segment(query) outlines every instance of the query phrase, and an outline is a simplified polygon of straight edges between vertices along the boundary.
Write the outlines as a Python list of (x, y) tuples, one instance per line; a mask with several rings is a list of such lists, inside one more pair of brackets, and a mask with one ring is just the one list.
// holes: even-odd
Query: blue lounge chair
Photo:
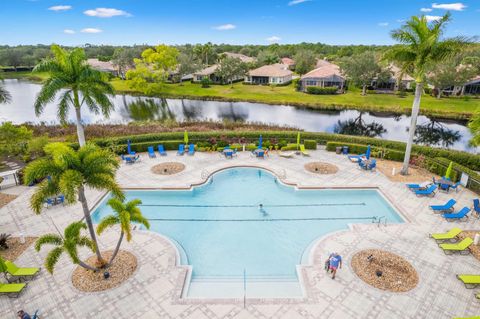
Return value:
[(184, 145), (185, 144), (179, 144), (178, 151), (177, 150), (177, 155), (181, 155), (183, 156), (185, 152)]
[(361, 158), (366, 156), (366, 154), (361, 154), (357, 155), (350, 155), (348, 156), (349, 160), (353, 162), (357, 162), (361, 161)]
[(194, 155), (195, 151), (195, 149), (194, 144), (190, 144), (189, 146), (188, 155)]
[(126, 164), (131, 164), (135, 163), (135, 159), (131, 157), (125, 157)]
[(64, 204), (65, 200), (65, 196), (62, 194), (60, 195), (56, 198), (57, 205), (58, 204)]
[(166, 156), (167, 154), (165, 150), (163, 145), (161, 144), (159, 145), (158, 146), (158, 151), (161, 156)]
[(148, 146), (147, 151), (148, 149), (148, 154), (150, 158), (156, 158), (155, 152), (154, 151), (154, 147), (152, 146)]
[(421, 185), (419, 184), (412, 183), (410, 184), (406, 184), (407, 188), (412, 189), (417, 189), (421, 188)]
[(446, 204), (442, 205), (431, 205), (430, 207), (433, 211), (438, 212), (444, 213), (446, 212), (453, 211), (454, 209), (454, 205), (456, 204), (456, 200), (454, 199), (450, 199)]
[(418, 196), (434, 196), (435, 194), (435, 192), (438, 186), (434, 184), (432, 185), (430, 185), (427, 189), (423, 189), (415, 190), (415, 194)]
[(474, 199), (473, 202), (473, 207), (474, 211), (477, 215), (477, 217), (480, 217), (480, 200), (478, 199)]
[(468, 213), (470, 212), (470, 208), (466, 207), (463, 207), (459, 212), (455, 213), (453, 213), (443, 214), (443, 216), (446, 220), (451, 221), (456, 220), (460, 220), (464, 218), (468, 218)]
[(376, 169), (376, 161), (374, 158), (367, 167), (367, 170), (371, 170), (372, 171)]

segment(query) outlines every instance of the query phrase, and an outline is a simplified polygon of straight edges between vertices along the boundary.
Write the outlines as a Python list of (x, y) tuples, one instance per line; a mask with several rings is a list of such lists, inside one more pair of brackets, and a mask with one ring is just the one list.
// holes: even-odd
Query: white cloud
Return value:
[(425, 15), (427, 16), (425, 16), (428, 22), (436, 21), (441, 19), (443, 17), (439, 16)]
[(83, 33), (99, 33), (103, 32), (103, 30), (96, 28), (85, 28), (80, 31)]
[(75, 31), (70, 29), (65, 29), (62, 31), (66, 34), (75, 34)]
[(52, 6), (48, 8), (48, 10), (53, 11), (65, 11), (73, 9), (71, 5), (55, 5), (57, 6)]
[(232, 30), (236, 28), (236, 26), (232, 24), (223, 24), (225, 25), (221, 25), (213, 27), (214, 29), (223, 31), (228, 30)]
[(288, 5), (291, 6), (299, 4), (310, 1), (312, 0), (293, 0), (289, 2)]
[(386, 27), (390, 24), (387, 22), (382, 22), (377, 24), (382, 27)]
[(276, 36), (270, 36), (272, 37), (268, 37), (266, 40), (271, 43), (276, 43), (280, 41), (281, 39), (280, 37)]
[(436, 9), (440, 9), (456, 11), (463, 11), (467, 6), (464, 4), (459, 2), (457, 3), (450, 3), (440, 4), (434, 3), (432, 4), (432, 8)]
[(108, 18), (116, 16), (126, 16), (130, 18), (131, 14), (125, 11), (116, 9), (114, 8), (95, 8), (97, 9), (92, 9), (84, 11), (85, 15), (93, 17)]
[(434, 9), (430, 8), (421, 8), (420, 11), (423, 12), (430, 12)]

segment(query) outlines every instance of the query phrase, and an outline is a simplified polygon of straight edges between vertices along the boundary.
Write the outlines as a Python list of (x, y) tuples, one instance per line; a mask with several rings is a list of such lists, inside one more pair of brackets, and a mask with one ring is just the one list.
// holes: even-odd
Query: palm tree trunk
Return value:
[(99, 249), (97, 240), (91, 217), (89, 207), (88, 209), (88, 204), (86, 200), (84, 188), (85, 187), (81, 186), (78, 191), (78, 197), (80, 202), (81, 202), (84, 214), (85, 219), (90, 235), (95, 247), (94, 247), (97, 258), (100, 263), (105, 264), (105, 262), (102, 257)]
[(407, 175), (408, 173), (409, 163), (411, 154), (411, 150), (413, 143), (417, 121), (417, 117), (419, 112), (422, 92), (423, 92), (423, 83), (421, 82), (416, 84), (415, 96), (414, 101), (412, 106), (411, 121), (409, 132), (409, 137), (407, 143), (404, 160), (402, 169), (400, 173), (403, 175)]
[(82, 267), (86, 269), (91, 270), (95, 272), (99, 271), (98, 270), (98, 269), (91, 266), (81, 261), (79, 261), (78, 264)]
[(78, 141), (80, 146), (81, 147), (85, 145), (85, 138), (84, 129), (82, 124), (81, 111), (81, 106), (79, 100), (78, 91), (74, 90), (74, 102), (76, 117), (76, 124)]
[(109, 267), (112, 263), (118, 253), (119, 250), (124, 236), (124, 232), (122, 230), (120, 236), (118, 243), (117, 241), (117, 244), (115, 250), (112, 255), (108, 263), (107, 267)]
[(363, 85), (362, 88), (362, 96), (365, 96), (366, 94), (366, 85)]

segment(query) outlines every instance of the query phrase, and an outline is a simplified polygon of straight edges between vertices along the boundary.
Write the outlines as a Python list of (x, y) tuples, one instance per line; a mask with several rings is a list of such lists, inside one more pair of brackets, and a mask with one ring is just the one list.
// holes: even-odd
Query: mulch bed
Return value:
[[(409, 175), (401, 175), (400, 172), (402, 167), (402, 163), (386, 160), (381, 159), (377, 159), (377, 169), (382, 173), (390, 180), (396, 182), (408, 183), (411, 182), (418, 182), (431, 181), (433, 176), (438, 177), (424, 169), (419, 167), (411, 166), (409, 168)], [(396, 173), (392, 177), (392, 169), (395, 168)]]
[[(473, 239), (476, 233), (480, 233), (480, 231), (468, 230), (466, 231), (464, 231), (458, 235), (459, 241), (463, 240), (464, 238), (469, 237)], [(469, 249), (472, 255), (473, 256), (477, 259), (480, 260), (480, 245), (476, 245), (472, 244), (473, 245), (470, 245)]]
[[(375, 249), (361, 250), (353, 256), (351, 264), (353, 270), (357, 275), (361, 279), (368, 284), (377, 288), (394, 292), (405, 292), (411, 290), (417, 285), (419, 280), (417, 272), (410, 263), (403, 258), (395, 254), (386, 251)], [(367, 260), (369, 256), (372, 256), (371, 261)], [(378, 276), (379, 272), (381, 272), (381, 276)]]
[(1, 193), (0, 194), (0, 208), (1, 208), (9, 203), (18, 197), (19, 196), (9, 194)]
[(307, 171), (314, 173), (321, 174), (334, 174), (338, 172), (338, 167), (332, 164), (327, 163), (323, 162), (312, 162), (305, 164), (304, 167)]
[(15, 261), (26, 249), (30, 247), (30, 245), (39, 237), (25, 237), (25, 243), (23, 244), (20, 243), (20, 238), (18, 237), (9, 237), (7, 240), (7, 245), (10, 247), (6, 250), (0, 249), (0, 256), (4, 259), (12, 261)]
[(172, 175), (180, 172), (184, 170), (185, 169), (185, 165), (181, 163), (177, 162), (165, 162), (167, 163), (158, 164), (152, 167), (151, 170), (153, 173), (163, 175)]
[[(120, 285), (128, 279), (135, 271), (137, 267), (137, 260), (135, 256), (129, 252), (120, 250), (117, 255), (112, 265), (108, 269), (110, 276), (108, 279), (104, 279), (104, 271), (94, 272), (79, 266), (74, 270), (72, 277), (72, 284), (79, 290), (85, 292), (95, 292), (102, 291), (114, 288)], [(86, 263), (93, 266), (96, 264), (97, 259), (95, 254), (87, 259)], [(106, 251), (102, 255), (107, 262), (114, 251)]]

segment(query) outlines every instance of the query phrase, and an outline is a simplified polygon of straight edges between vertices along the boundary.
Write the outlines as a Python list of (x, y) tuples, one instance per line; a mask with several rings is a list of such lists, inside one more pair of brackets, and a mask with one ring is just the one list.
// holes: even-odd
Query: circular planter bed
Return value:
[(327, 163), (323, 162), (311, 162), (304, 165), (305, 169), (310, 172), (318, 174), (334, 174), (338, 172), (338, 167), (332, 164)]
[[(137, 267), (137, 261), (135, 256), (129, 252), (120, 250), (118, 253), (112, 265), (108, 268), (109, 278), (107, 279), (104, 278), (104, 271), (94, 272), (79, 266), (74, 270), (72, 277), (72, 282), (75, 288), (84, 292), (95, 292), (102, 291), (117, 287), (127, 280), (134, 272)], [(87, 259), (86, 263), (94, 266), (97, 260), (95, 254)], [(102, 254), (103, 258), (108, 261), (114, 251), (107, 251)]]
[(171, 175), (176, 174), (184, 170), (186, 166), (182, 163), (176, 162), (165, 162), (167, 163), (158, 164), (152, 167), (151, 170), (153, 173), (163, 175)]
[(355, 254), (352, 258), (351, 265), (353, 270), (357, 275), (361, 279), (368, 284), (377, 288), (394, 292), (405, 292), (414, 288), (418, 283), (418, 274), (411, 264), (403, 258), (395, 254), (386, 251), (375, 249), (363, 250)]

